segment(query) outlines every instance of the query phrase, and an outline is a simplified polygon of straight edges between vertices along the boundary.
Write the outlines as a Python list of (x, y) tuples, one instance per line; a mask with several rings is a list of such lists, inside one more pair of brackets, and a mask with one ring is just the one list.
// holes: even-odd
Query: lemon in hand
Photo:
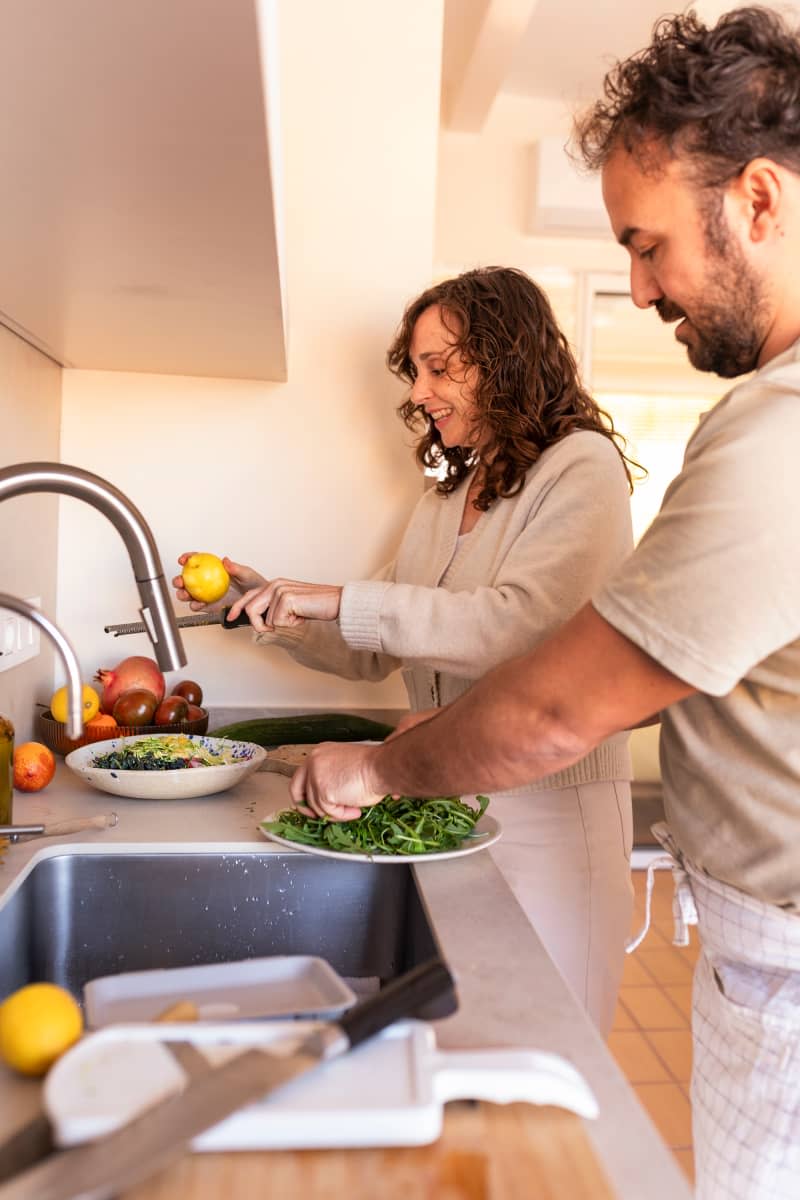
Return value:
[(0, 1058), (17, 1071), (28, 1076), (42, 1076), (60, 1055), (78, 1040), (83, 1030), (83, 1020), (80, 1007), (70, 993), (54, 984), (37, 983), (23, 986), (0, 1004)]
[[(82, 715), (84, 723), (88, 722), (98, 713), (100, 706), (100, 696), (89, 684), (84, 684), (82, 690)], [(50, 711), (55, 721), (66, 723), (68, 712), (68, 688), (64, 686), (56, 691), (53, 695), (50, 702)]]
[(182, 567), (182, 575), (185, 589), (193, 599), (208, 604), (216, 602), (226, 594), (230, 583), (230, 577), (221, 560), (215, 555), (208, 553), (193, 553)]

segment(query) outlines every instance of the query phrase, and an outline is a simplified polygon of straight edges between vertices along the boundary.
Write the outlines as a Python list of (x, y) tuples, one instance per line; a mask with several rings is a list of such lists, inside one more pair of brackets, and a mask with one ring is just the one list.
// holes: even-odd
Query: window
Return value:
[(617, 274), (582, 276), (578, 328), (579, 355), (584, 382), (627, 441), (629, 455), (646, 468), (649, 476), (636, 482), (632, 499), (633, 532), (637, 541), (658, 511), (666, 486), (681, 469), (685, 447), (702, 413), (710, 409), (729, 387), (728, 382), (696, 370), (689, 362), (684, 347), (674, 340), (674, 327), (663, 324), (654, 311), (636, 309), (630, 296), (627, 275)]

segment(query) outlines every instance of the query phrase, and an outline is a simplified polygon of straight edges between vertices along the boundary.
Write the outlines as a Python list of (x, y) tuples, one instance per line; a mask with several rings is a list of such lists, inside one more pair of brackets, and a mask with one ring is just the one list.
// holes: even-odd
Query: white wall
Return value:
[[(65, 370), (62, 458), (110, 478), (140, 507), (153, 529), (169, 578), (181, 550), (200, 549), (233, 556), (271, 574), (338, 583), (364, 576), (392, 555), (408, 513), (422, 489), (405, 430), (393, 412), (403, 392), (383, 367), (385, 351), (407, 300), (428, 284), (432, 273), (441, 36), (441, 0), (349, 0), (346, 26), (336, 6), (301, 1), (281, 6), (280, 46), (290, 350), (288, 384), (270, 384)], [(151, 652), (144, 635), (115, 641), (102, 632), (103, 625), (135, 619), (138, 597), (121, 542), (109, 524), (87, 506), (66, 499), (61, 505), (58, 616), (75, 643), (86, 676), (128, 654)], [(189, 673), (205, 686), (208, 703), (296, 707), (405, 707), (405, 694), (397, 677), (378, 686), (347, 683), (297, 667), (279, 650), (252, 650), (247, 633), (204, 629), (186, 634)]]
[(529, 99), (500, 93), (483, 128), (479, 133), (465, 133), (442, 129), (439, 140), (437, 205), (436, 212), (436, 262), (438, 275), (489, 264), (515, 266), (527, 271), (548, 292), (567, 337), (575, 338), (578, 277), (579, 271), (628, 271), (628, 256), (611, 237), (545, 237), (532, 233), (532, 209), (535, 175), (534, 146), (541, 137), (555, 137), (567, 142), (573, 114), (561, 103)]
[[(28, 461), (58, 461), (61, 397), (61, 369), (52, 361), (0, 325), (0, 467)], [(53, 619), (56, 613), (56, 545), (58, 500), (54, 496), (33, 494), (13, 498), (0, 505), (0, 590), (22, 598), (42, 597), (42, 611)], [(40, 657), (0, 673), (0, 712), (12, 719), (18, 745), (34, 736), (35, 701), (48, 702), (52, 691), (53, 653), (51, 643), (42, 636)]]

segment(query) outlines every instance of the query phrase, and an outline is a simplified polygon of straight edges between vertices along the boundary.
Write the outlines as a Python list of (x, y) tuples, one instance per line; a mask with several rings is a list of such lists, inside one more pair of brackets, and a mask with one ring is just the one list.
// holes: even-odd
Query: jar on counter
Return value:
[(12, 823), (13, 796), (13, 763), (14, 741), (14, 727), (8, 719), (0, 715), (0, 825), (8, 825)]

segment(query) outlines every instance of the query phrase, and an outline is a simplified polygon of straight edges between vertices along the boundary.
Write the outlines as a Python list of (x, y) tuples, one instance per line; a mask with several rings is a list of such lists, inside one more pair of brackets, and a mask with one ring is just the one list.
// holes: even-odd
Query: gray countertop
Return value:
[[(441, 1047), (524, 1046), (560, 1054), (577, 1066), (597, 1097), (601, 1115), (586, 1128), (619, 1200), (640, 1200), (645, 1187), (649, 1200), (689, 1200), (691, 1192), (685, 1178), (599, 1036), (548, 956), (488, 853), (413, 867), (433, 925), (458, 986), (459, 1008), (455, 1014), (434, 1024)], [(120, 817), (115, 828), (53, 840), (38, 839), (10, 846), (0, 858), (0, 913), (5, 898), (42, 857), (74, 852), (82, 853), (206, 851), (287, 853), (263, 839), (257, 828), (257, 820), (288, 803), (287, 779), (269, 772), (252, 775), (230, 792), (218, 796), (177, 802), (138, 802), (100, 793), (74, 777), (59, 759), (56, 777), (45, 791), (27, 796), (15, 793), (14, 823), (44, 823), (113, 811)], [(0, 1119), (7, 1134), (17, 1127), (38, 1101), (38, 1084), (22, 1080), (0, 1066)]]

